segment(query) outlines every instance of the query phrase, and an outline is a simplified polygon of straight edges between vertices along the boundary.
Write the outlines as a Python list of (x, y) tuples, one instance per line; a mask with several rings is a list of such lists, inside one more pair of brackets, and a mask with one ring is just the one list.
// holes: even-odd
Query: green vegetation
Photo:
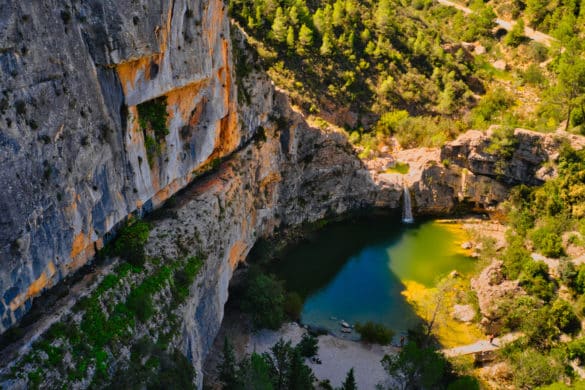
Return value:
[(252, 269), (249, 274), (242, 304), (242, 309), (251, 315), (254, 325), (259, 328), (278, 329), (285, 319), (284, 312), (285, 291), (282, 282), (276, 280), (273, 276), (265, 274), (256, 269)]
[[(74, 315), (56, 323), (34, 344), (31, 352), (18, 362), (14, 376), (27, 377), (32, 388), (46, 380), (52, 381), (46, 374), (51, 370), (60, 373), (61, 385), (68, 387), (87, 379), (95, 387), (132, 388), (193, 388), (194, 371), (191, 364), (182, 353), (171, 348), (169, 342), (178, 332), (177, 320), (173, 310), (186, 300), (191, 286), (202, 265), (202, 259), (194, 256), (179, 259), (164, 265), (160, 260), (143, 258), (138, 266), (135, 261), (120, 263), (112, 273), (105, 276), (90, 295), (80, 300), (73, 308)], [(119, 237), (104, 251), (135, 258), (137, 253), (144, 256), (143, 246), (148, 238), (149, 228), (144, 221), (135, 221), (120, 230)], [(156, 324), (161, 331), (156, 339), (144, 333), (142, 323), (151, 328), (156, 313), (163, 313)], [(132, 353), (127, 365), (118, 363), (124, 361), (124, 348), (130, 348)], [(169, 287), (173, 296), (165, 302), (163, 291)], [(64, 358), (67, 354), (71, 356), (71, 363), (65, 363)], [(116, 360), (116, 373), (109, 371)]]
[(143, 131), (152, 130), (156, 139), (160, 141), (170, 133), (167, 127), (167, 120), (168, 118), (166, 97), (159, 97), (137, 105), (138, 118), (140, 126)]
[[(230, 4), (231, 13), (251, 37), (250, 42), (257, 51), (271, 76), (278, 85), (288, 89), (294, 102), (313, 115), (328, 106), (348, 106), (366, 121), (337, 124), (364, 134), (374, 128), (381, 132), (391, 132), (408, 136), (413, 129), (426, 142), (441, 143), (458, 128), (448, 116), (461, 117), (462, 112), (473, 105), (473, 94), (483, 89), (474, 77), (475, 65), (461, 50), (445, 49), (440, 29), (426, 19), (438, 20), (442, 16), (427, 13), (402, 4), (395, 0), (385, 0), (381, 2), (346, 0), (307, 2), (300, 0), (294, 2), (249, 0), (233, 0)], [(477, 29), (471, 35), (480, 37), (492, 27), (493, 12), (487, 7), (480, 11), (476, 18)], [(393, 130), (388, 127), (388, 116), (398, 112)], [(369, 117), (380, 117), (378, 124)], [(462, 25), (461, 30), (470, 31)]]
[(120, 257), (124, 259), (134, 266), (142, 266), (145, 261), (145, 255), (144, 246), (149, 237), (150, 227), (147, 222), (140, 220), (133, 220), (135, 221), (130, 221), (123, 227), (120, 230), (117, 237), (112, 246), (112, 254)]
[(390, 344), (394, 335), (394, 332), (386, 327), (382, 324), (369, 321), (363, 324), (359, 323), (355, 323), (355, 330), (360, 334), (361, 340), (370, 343), (376, 343), (382, 345), (386, 345)]
[(161, 149), (160, 144), (164, 142), (165, 138), (169, 133), (167, 125), (168, 116), (167, 107), (167, 102), (166, 97), (162, 96), (137, 105), (138, 121), (144, 136), (144, 142), (149, 166), (153, 166), (155, 157), (160, 155)]
[(411, 340), (401, 349), (399, 353), (391, 355), (385, 355), (381, 362), (388, 375), (395, 379), (397, 384), (401, 390), (425, 388), (435, 388), (464, 389), (468, 390), (479, 389), (479, 384), (473, 377), (458, 377), (453, 370), (449, 363), (442, 354), (427, 346), (419, 345)]
[(315, 379), (313, 372), (304, 362), (299, 346), (293, 347), (290, 342), (285, 342), (281, 339), (271, 348), (270, 353), (259, 354), (255, 353), (246, 357), (237, 364), (232, 344), (225, 338), (221, 362), (219, 366), (219, 378), (225, 390), (251, 389), (272, 389), (309, 390), (314, 388), (313, 383)]
[(286, 319), (295, 320), (299, 319), (302, 306), (302, 298), (295, 292), (286, 292), (283, 282), (277, 279), (272, 275), (264, 273), (259, 267), (255, 266), (250, 269), (243, 291), (241, 305), (241, 309), (246, 312), (251, 316), (254, 326), (258, 328), (278, 329)]

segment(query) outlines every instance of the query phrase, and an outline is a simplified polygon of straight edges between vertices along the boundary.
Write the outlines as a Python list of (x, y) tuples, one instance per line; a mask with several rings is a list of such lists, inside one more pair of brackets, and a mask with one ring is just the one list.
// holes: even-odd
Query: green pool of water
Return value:
[(285, 281), (288, 290), (298, 292), (304, 300), (301, 318), (302, 323), (325, 328), (340, 335), (339, 321), (344, 320), (351, 324), (370, 320), (386, 324), (399, 335), (416, 325), (420, 320), (402, 294), (406, 281), (413, 281), (430, 288), (453, 270), (465, 274), (473, 269), (474, 263), (461, 249), (462, 235), (457, 226), (435, 221), (426, 221), (408, 225), (402, 225), (397, 217), (378, 217), (357, 219), (331, 225), (311, 234), (301, 243), (287, 248), (277, 261), (271, 264), (269, 270)]

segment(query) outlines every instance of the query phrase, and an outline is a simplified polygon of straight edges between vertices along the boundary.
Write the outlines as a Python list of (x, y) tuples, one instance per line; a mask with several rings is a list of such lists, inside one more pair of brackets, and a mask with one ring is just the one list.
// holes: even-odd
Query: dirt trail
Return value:
[(502, 346), (515, 340), (522, 336), (521, 334), (516, 332), (517, 333), (509, 333), (498, 338), (493, 339), (492, 343), (486, 340), (480, 340), (475, 343), (448, 349), (441, 350), (446, 357), (453, 357), (477, 353), (497, 350)]
[[(548, 47), (550, 47), (552, 43), (556, 40), (549, 35), (540, 32), (528, 27), (525, 27), (524, 33), (528, 38), (540, 43)], [(441, 4), (453, 7), (467, 14), (472, 14), (474, 11), (464, 6), (449, 0), (436, 0)], [(511, 30), (516, 23), (515, 21), (508, 21), (498, 18), (494, 22), (508, 31)]]

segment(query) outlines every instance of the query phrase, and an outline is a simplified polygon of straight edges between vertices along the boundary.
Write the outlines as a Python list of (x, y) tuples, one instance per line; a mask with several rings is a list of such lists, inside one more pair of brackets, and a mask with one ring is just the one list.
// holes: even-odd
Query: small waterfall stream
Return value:
[(402, 222), (408, 224), (414, 223), (414, 219), (412, 214), (411, 199), (410, 191), (406, 183), (403, 183), (403, 211)]

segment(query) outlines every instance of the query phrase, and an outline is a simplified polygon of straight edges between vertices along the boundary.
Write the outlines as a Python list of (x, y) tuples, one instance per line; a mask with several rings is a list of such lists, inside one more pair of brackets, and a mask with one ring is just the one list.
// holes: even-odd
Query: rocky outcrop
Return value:
[(505, 279), (502, 273), (502, 268), (503, 262), (499, 261), (493, 261), (488, 267), (484, 268), (480, 274), (475, 278), (471, 280), (471, 287), (477, 294), (479, 306), (482, 317), (481, 324), (489, 328), (488, 330), (493, 333), (498, 332), (500, 324), (498, 322), (505, 314), (502, 310), (502, 305), (513, 299), (526, 295), (523, 289), (519, 285), (517, 280), (511, 281)]

